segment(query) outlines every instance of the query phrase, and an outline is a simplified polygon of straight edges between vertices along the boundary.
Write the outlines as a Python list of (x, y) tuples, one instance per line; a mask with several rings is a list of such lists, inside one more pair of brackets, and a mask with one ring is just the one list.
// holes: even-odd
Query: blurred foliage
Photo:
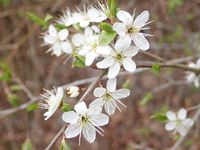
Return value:
[(2, 5), (4, 7), (8, 7), (9, 6), (11, 1), (9, 0), (0, 0), (0, 5)]
[(11, 72), (10, 68), (6, 63), (2, 62), (0, 62), (0, 80), (4, 81), (5, 82), (9, 82), (11, 78)]
[(117, 35), (116, 32), (108, 32), (103, 30), (100, 35), (100, 44), (104, 46), (105, 45), (107, 45), (111, 43), (116, 36)]
[(167, 110), (168, 112), (168, 107), (164, 106), (164, 107), (160, 109), (162, 110), (153, 113), (153, 116), (152, 114), (151, 119), (155, 119), (157, 121), (162, 123), (166, 123), (167, 119), (168, 121), (166, 114)]
[(17, 95), (13, 94), (11, 94), (11, 93), (7, 95), (8, 100), (10, 104), (14, 107), (16, 107), (20, 105), (19, 100), (18, 102), (19, 97)]
[(79, 55), (75, 55), (77, 56), (74, 56), (74, 60), (72, 66), (75, 67), (81, 68), (85, 67), (85, 57)]
[(28, 138), (23, 142), (21, 150), (32, 150), (32, 144), (29, 138)]
[(145, 95), (141, 100), (139, 104), (141, 106), (145, 106), (153, 100), (153, 94), (150, 92), (146, 93)]
[(176, 9), (178, 7), (182, 5), (183, 5), (184, 1), (185, 0), (169, 0), (168, 5), (168, 10), (169, 14), (171, 14), (172, 15)]
[(35, 110), (38, 109), (38, 104), (36, 103), (32, 103), (34, 104), (31, 104), (26, 108), (27, 112), (30, 112)]

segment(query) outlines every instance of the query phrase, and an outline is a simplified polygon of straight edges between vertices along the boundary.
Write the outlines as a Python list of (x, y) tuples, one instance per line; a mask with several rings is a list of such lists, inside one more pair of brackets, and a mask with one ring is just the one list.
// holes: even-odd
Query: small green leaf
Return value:
[(71, 150), (71, 147), (70, 146), (64, 138), (61, 143), (61, 145), (60, 150)]
[(160, 73), (161, 69), (160, 65), (158, 64), (153, 64), (152, 67), (152, 73), (155, 73), (153, 74), (158, 75)]
[(100, 45), (104, 45), (102, 46), (109, 45), (111, 43), (116, 36), (117, 35), (116, 32), (110, 32), (102, 31), (100, 35), (100, 40), (99, 38), (100, 44)]
[(12, 85), (11, 87), (10, 85), (10, 91), (11, 89), (14, 93), (16, 91), (20, 91), (22, 89), (20, 85)]
[(142, 99), (139, 104), (141, 106), (145, 106), (146, 105), (153, 100), (153, 94), (150, 92), (146, 93), (146, 94)]
[(77, 67), (81, 68), (85, 67), (85, 57), (77, 55), (76, 57), (75, 55), (75, 59), (73, 63), (73, 67)]
[(157, 121), (162, 123), (166, 123), (168, 119), (167, 118), (166, 113), (168, 110), (168, 108), (167, 107), (163, 107), (160, 111), (156, 112), (155, 111), (151, 117), (151, 119), (155, 119)]
[(45, 17), (44, 21), (47, 23), (52, 19), (53, 19), (53, 16), (49, 14), (48, 13)]
[(21, 150), (32, 150), (32, 144), (29, 138), (28, 138), (23, 142)]
[(9, 67), (6, 63), (2, 62), (0, 62), (0, 80), (7, 82), (9, 82), (11, 78), (11, 72)]
[(112, 27), (109, 23), (103, 22), (101, 23), (99, 24), (101, 25), (99, 25), (101, 29), (107, 32), (115, 32), (112, 28)]
[(29, 19), (30, 20), (39, 25), (46, 28), (48, 26), (47, 22), (46, 22), (38, 16), (32, 12), (28, 12), (27, 15)]
[(62, 110), (64, 112), (70, 111), (73, 110), (72, 106), (68, 103), (63, 103)]
[(37, 109), (38, 109), (38, 104), (34, 103), (30, 105), (29, 105), (26, 110), (29, 112), (33, 111)]
[(19, 101), (18, 100), (18, 96), (14, 94), (9, 94), (7, 95), (9, 103), (14, 107), (16, 107), (20, 105)]
[(111, 0), (110, 3), (110, 8), (109, 6), (110, 14), (114, 17), (115, 17), (117, 12), (117, 0)]

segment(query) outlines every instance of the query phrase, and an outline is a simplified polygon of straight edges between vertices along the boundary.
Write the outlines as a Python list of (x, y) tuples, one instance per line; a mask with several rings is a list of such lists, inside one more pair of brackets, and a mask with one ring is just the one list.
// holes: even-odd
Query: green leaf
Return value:
[(155, 119), (157, 121), (162, 123), (166, 123), (167, 119), (168, 121), (166, 114), (166, 113), (168, 110), (168, 108), (167, 107), (163, 107), (160, 111), (156, 112), (155, 111), (151, 117), (151, 119)]
[(145, 106), (146, 105), (153, 100), (153, 94), (150, 92), (146, 93), (146, 94), (142, 99), (139, 104), (141, 106)]
[(32, 12), (28, 12), (27, 15), (29, 19), (30, 20), (39, 25), (46, 28), (48, 25), (48, 23), (46, 22), (38, 16)]
[(29, 112), (33, 111), (37, 109), (38, 109), (38, 104), (34, 103), (32, 104), (30, 104), (27, 108), (26, 110)]
[(158, 75), (160, 73), (161, 69), (160, 65), (158, 64), (153, 64), (152, 67), (152, 73), (155, 73), (153, 74)]
[(62, 110), (64, 112), (65, 112), (73, 110), (73, 107), (68, 103), (63, 103)]
[(117, 0), (110, 0), (110, 6), (109, 7), (110, 13), (114, 18), (116, 16), (117, 10)]
[(85, 57), (77, 55), (76, 57), (75, 55), (75, 59), (73, 63), (73, 67), (77, 67), (81, 68), (85, 67)]
[(107, 32), (115, 32), (112, 28), (112, 27), (109, 23), (103, 22), (101, 23), (99, 24), (101, 25), (99, 25), (101, 29)]
[(16, 91), (20, 91), (22, 89), (20, 85), (12, 85), (11, 87), (10, 85), (10, 90), (11, 90), (15, 92)]
[(71, 147), (70, 146), (64, 138), (61, 143), (61, 145), (60, 150), (71, 150)]
[(11, 72), (9, 67), (6, 63), (2, 62), (0, 62), (0, 80), (7, 82), (9, 82), (11, 79)]
[(28, 138), (23, 142), (21, 150), (32, 150), (32, 144), (29, 138)]
[(109, 45), (111, 43), (116, 36), (117, 34), (114, 32), (110, 32), (102, 31), (100, 35), (100, 40), (99, 38), (100, 44), (100, 45), (104, 45), (102, 46)]
[(9, 103), (14, 107), (16, 107), (20, 105), (19, 101), (18, 100), (18, 96), (14, 94), (9, 94), (7, 95)]
[(10, 0), (0, 0), (0, 5), (2, 5), (4, 7), (8, 7), (10, 4)]
[(45, 17), (44, 22), (48, 23), (52, 18), (53, 20), (53, 16), (49, 14), (48, 13)]

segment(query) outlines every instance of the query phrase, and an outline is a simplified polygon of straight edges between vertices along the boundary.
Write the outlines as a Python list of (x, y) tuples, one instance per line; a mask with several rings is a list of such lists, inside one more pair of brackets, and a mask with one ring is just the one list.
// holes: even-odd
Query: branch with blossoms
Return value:
[[(104, 131), (102, 126), (108, 125), (110, 119), (117, 110), (121, 111), (121, 107), (126, 107), (122, 99), (126, 98), (130, 95), (131, 91), (125, 88), (117, 89), (117, 78), (122, 71), (133, 73), (135, 72), (137, 68), (154, 68), (155, 66), (158, 68), (177, 68), (187, 71), (186, 76), (188, 83), (193, 82), (196, 87), (200, 87), (200, 60), (198, 60), (196, 64), (192, 63), (188, 65), (177, 63), (169, 62), (154, 54), (145, 51), (150, 50), (150, 44), (147, 38), (153, 36), (145, 31), (151, 28), (147, 26), (153, 21), (149, 21), (150, 14), (148, 11), (144, 11), (137, 16), (135, 11), (131, 14), (117, 7), (117, 0), (109, 0), (94, 6), (86, 6), (75, 11), (72, 11), (68, 9), (58, 18), (53, 23), (48, 26), (48, 30), (42, 34), (44, 45), (49, 47), (48, 52), (57, 57), (64, 55), (68, 58), (72, 58), (72, 67), (78, 67), (82, 68), (89, 67), (102, 72), (89, 86), (80, 98), (77, 97), (81, 94), (79, 86), (73, 85), (66, 88), (60, 87), (54, 88), (54, 90), (45, 90), (41, 97), (44, 101), (39, 104), (40, 108), (48, 110), (44, 114), (45, 120), (50, 119), (56, 111), (62, 111), (62, 119), (65, 124), (47, 147), (46, 150), (51, 149), (58, 138), (64, 133), (65, 138), (70, 139), (78, 136), (79, 138), (78, 143), (81, 144), (81, 140), (83, 137), (90, 143), (94, 142), (97, 134), (103, 135)], [(187, 109), (182, 108), (177, 112), (167, 110), (164, 114), (165, 129), (168, 131), (173, 131), (183, 137), (187, 134), (194, 124), (196, 120), (187, 117)], [(134, 61), (135, 56), (141, 53), (146, 54), (157, 60), (156, 62)], [(105, 87), (100, 83), (105, 75), (107, 75), (108, 79)], [(89, 94), (93, 93), (94, 98), (91, 103), (87, 102)], [(76, 100), (74, 105), (70, 104), (68, 99), (72, 98)]]

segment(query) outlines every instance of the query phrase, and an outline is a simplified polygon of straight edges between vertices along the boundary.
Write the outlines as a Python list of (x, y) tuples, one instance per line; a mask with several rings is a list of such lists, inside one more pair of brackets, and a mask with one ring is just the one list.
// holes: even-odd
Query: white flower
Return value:
[(69, 97), (74, 98), (78, 97), (80, 93), (80, 91), (79, 87), (75, 86), (71, 86), (67, 88), (67, 93)]
[(165, 129), (168, 131), (170, 131), (174, 130), (174, 133), (178, 132), (183, 136), (185, 135), (189, 127), (190, 128), (194, 123), (195, 122), (191, 119), (190, 118), (186, 118), (187, 116), (187, 111), (183, 108), (179, 110), (178, 113), (175, 113), (171, 111), (169, 111), (166, 113), (167, 117), (169, 120), (165, 126)]
[(42, 109), (47, 109), (48, 111), (43, 115), (46, 117), (45, 120), (49, 119), (54, 113), (58, 108), (60, 105), (61, 104), (64, 92), (62, 87), (58, 87), (57, 90), (55, 88), (53, 92), (49, 91), (50, 90), (45, 90), (46, 92), (45, 94), (41, 94), (42, 98), (45, 100), (46, 104), (42, 103), (39, 104)]
[(99, 36), (101, 35), (94, 33), (94, 32), (91, 28), (87, 27), (89, 28), (86, 28), (85, 35), (84, 34), (85, 38), (85, 39), (83, 47), (80, 49), (79, 54), (84, 56), (86, 57), (85, 60), (85, 65), (88, 66), (92, 65), (92, 64), (97, 57), (101, 55), (109, 55), (112, 50), (110, 46), (101, 46), (99, 42)]
[[(117, 76), (120, 71), (120, 66), (123, 66), (126, 71), (131, 72), (135, 71), (136, 67), (136, 65), (132, 58), (134, 56), (138, 53), (139, 50), (140, 49), (135, 46), (129, 46), (130, 43), (126, 45), (127, 44), (120, 45), (119, 42), (116, 42), (115, 47), (114, 45), (115, 50), (113, 50), (110, 56), (104, 57), (106, 58), (102, 61), (97, 63), (97, 67), (101, 69), (109, 68), (108, 73), (108, 78), (113, 78)], [(127, 39), (119, 39), (124, 41)]]
[(70, 26), (78, 23), (79, 21), (79, 19), (81, 16), (82, 15), (77, 12), (72, 13), (68, 8), (64, 13), (63, 11), (63, 15), (57, 20), (57, 23), (67, 26)]
[(129, 96), (130, 94), (130, 90), (126, 89), (122, 89), (116, 90), (116, 86), (117, 82), (115, 77), (114, 79), (109, 79), (107, 83), (106, 89), (101, 87), (96, 88), (93, 93), (95, 97), (99, 97), (97, 99), (93, 101), (93, 105), (97, 106), (101, 107), (100, 106), (104, 107), (105, 110), (107, 114), (111, 116), (115, 111), (117, 107), (120, 111), (118, 104), (120, 104), (125, 107), (126, 107), (119, 99), (125, 98)]
[(48, 45), (52, 46), (50, 48), (47, 52), (52, 51), (52, 55), (53, 53), (54, 55), (59, 56), (64, 52), (68, 54), (70, 54), (72, 50), (72, 48), (70, 43), (67, 39), (69, 33), (67, 29), (63, 29), (58, 32), (56, 28), (55, 29), (54, 25), (50, 25), (48, 31), (48, 32), (44, 37), (44, 43), (45, 41), (44, 45)]
[[(200, 87), (200, 75), (193, 72), (187, 72), (187, 74), (186, 78), (188, 82), (189, 83), (193, 82), (195, 86), (196, 87)], [(189, 64), (189, 67), (198, 68), (200, 69), (200, 59), (198, 59), (196, 64), (192, 63)]]
[(113, 24), (113, 30), (117, 32), (120, 37), (119, 38), (125, 37), (126, 40), (125, 43), (122, 43), (123, 40), (121, 40), (117, 41), (121, 43), (118, 44), (122, 44), (129, 43), (132, 41), (134, 42), (136, 46), (143, 50), (148, 50), (150, 46), (148, 40), (144, 37), (148, 35), (143, 33), (140, 31), (145, 30), (150, 28), (142, 28), (146, 25), (150, 23), (147, 22), (149, 18), (149, 13), (148, 11), (144, 11), (138, 16), (134, 19), (134, 14), (132, 17), (128, 12), (121, 10), (117, 12), (117, 17), (121, 22), (117, 22)]
[(88, 109), (87, 107), (85, 103), (86, 102), (81, 102), (77, 104), (76, 104), (74, 108), (75, 111), (71, 111), (63, 113), (62, 118), (66, 123), (69, 123), (69, 125), (65, 131), (65, 134), (66, 138), (71, 138), (75, 137), (79, 135), (79, 145), (80, 143), (82, 133), (83, 135), (88, 142), (90, 143), (94, 142), (94, 141), (96, 137), (96, 131), (100, 134), (102, 135), (103, 129), (99, 126), (103, 126), (109, 123), (109, 117), (106, 115), (101, 113), (102, 108), (94, 106), (93, 103), (90, 104)]

